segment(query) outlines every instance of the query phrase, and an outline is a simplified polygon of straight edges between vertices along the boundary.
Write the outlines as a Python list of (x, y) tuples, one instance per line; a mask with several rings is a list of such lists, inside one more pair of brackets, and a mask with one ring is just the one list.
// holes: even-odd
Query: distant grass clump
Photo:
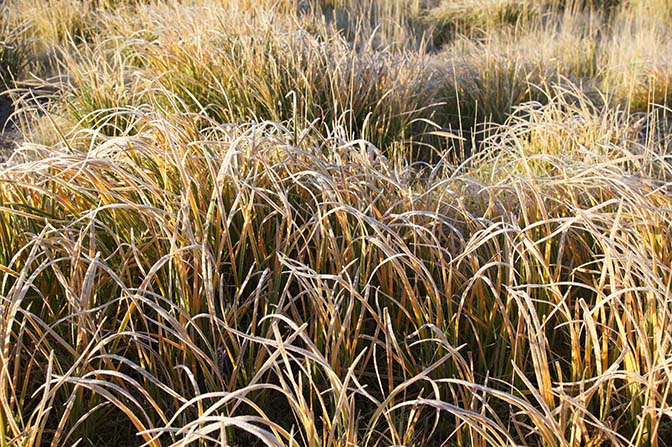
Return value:
[(110, 135), (121, 135), (127, 130), (116, 111), (121, 108), (148, 102), (173, 111), (203, 113), (219, 122), (242, 122), (256, 120), (293, 121), (295, 129), (315, 126), (325, 129), (343, 128), (349, 137), (365, 138), (380, 147), (392, 147), (395, 142), (419, 138), (426, 127), (418, 118), (431, 119), (437, 98), (434, 92), (427, 60), (423, 55), (405, 51), (378, 50), (360, 51), (322, 25), (310, 32), (292, 28), (295, 22), (274, 12), (252, 14), (235, 8), (219, 9), (203, 6), (162, 5), (135, 9), (132, 18), (123, 14), (119, 17), (108, 11), (98, 11), (107, 33), (82, 46), (74, 42), (62, 47), (59, 65), (61, 76), (57, 79), (54, 109), (67, 114), (71, 120)]
[[(435, 130), (474, 134), (487, 122), (503, 123), (517, 105), (530, 101), (546, 102), (548, 86), (560, 83), (579, 85), (589, 97), (615, 105), (628, 103), (632, 111), (647, 111), (649, 103), (668, 104), (669, 78), (665, 59), (647, 55), (652, 48), (666, 52), (664, 17), (652, 28), (639, 12), (645, 7), (627, 3), (617, 6), (517, 2), (515, 7), (535, 12), (523, 23), (502, 28), (498, 22), (484, 28), (482, 36), (459, 32), (439, 46), (430, 44), (426, 33), (434, 26), (425, 14), (433, 8), (450, 9), (457, 5), (412, 2), (391, 4), (385, 2), (297, 4), (285, 3), (260, 11), (247, 4), (200, 2), (193, 5), (125, 3), (119, 7), (97, 6), (95, 25), (84, 45), (75, 40), (59, 50), (62, 89), (71, 119), (110, 134), (123, 135), (125, 123), (117, 123), (115, 109), (147, 103), (159, 103), (168, 110), (203, 112), (219, 122), (267, 120), (279, 122), (293, 120), (295, 127), (345, 128), (351, 138), (365, 138), (386, 151), (396, 151), (398, 141), (415, 148), (410, 156), (429, 161), (452, 144), (432, 137)], [(354, 31), (344, 31), (337, 18), (329, 19), (328, 8), (345, 11)], [(396, 37), (388, 39), (381, 27), (394, 20)], [(371, 23), (355, 21), (364, 13), (372, 14)], [(476, 7), (467, 2), (459, 8), (474, 12)], [(52, 18), (49, 23), (63, 22)]]
[(236, 122), (253, 119), (282, 122), (292, 119), (299, 128), (315, 122), (319, 126), (344, 126), (354, 135), (370, 140), (379, 147), (403, 139), (411, 121), (418, 115), (417, 110), (428, 105), (432, 98), (428, 95), (426, 62), (421, 55), (381, 51), (356, 51), (338, 36), (328, 35), (326, 29), (315, 35), (301, 29), (294, 30), (279, 25), (282, 20), (272, 15), (248, 15), (229, 11), (238, 25), (234, 31), (222, 23), (223, 17), (216, 17), (207, 29), (207, 34), (198, 34), (202, 15), (198, 9), (183, 15), (182, 28), (163, 26), (156, 21), (156, 45), (148, 46), (142, 54), (149, 72), (160, 75), (158, 83), (163, 89), (196, 106), (192, 111), (206, 110), (208, 115), (222, 122)]
[(0, 445), (225, 446), (573, 446), (662, 447), (672, 440), (671, 395), (672, 325), (672, 142), (667, 48), (669, 15), (650, 13), (665, 1), (446, 2), (406, 0), (250, 2), (245, 0), (135, 1), (6, 0), (0, 20), (3, 69), (25, 141), (0, 168)]
[(628, 107), (633, 111), (647, 111), (651, 104), (668, 105), (672, 103), (672, 66), (670, 57), (672, 50), (670, 43), (669, 21), (661, 21), (665, 16), (652, 15), (632, 16), (625, 15), (618, 19), (618, 29), (612, 37), (608, 56), (609, 60), (603, 80), (603, 89), (614, 93), (615, 100), (623, 107)]
[(26, 56), (26, 49), (27, 43), (24, 29), (21, 24), (11, 23), (6, 18), (8, 8), (4, 4), (0, 6), (0, 35), (0, 85), (4, 89), (14, 86), (12, 81), (14, 77), (22, 78), (25, 74), (24, 71), (27, 65)]
[(431, 24), (431, 39), (433, 45), (439, 47), (454, 40), (459, 35), (477, 38), (486, 36), (490, 33), (507, 28), (513, 29), (525, 26), (542, 12), (540, 8), (542, 2), (532, 2), (525, 0), (492, 0), (477, 2), (470, 0), (464, 1), (443, 1), (427, 12), (426, 21)]

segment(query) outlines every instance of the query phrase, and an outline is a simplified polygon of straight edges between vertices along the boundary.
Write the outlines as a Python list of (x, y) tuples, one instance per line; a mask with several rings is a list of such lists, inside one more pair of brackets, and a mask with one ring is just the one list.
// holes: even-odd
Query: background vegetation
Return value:
[(11, 123), (22, 133), (0, 172), (0, 446), (226, 446), (672, 446), (672, 120), (672, 3), (668, 0), (454, 0), (6, 0), (0, 4), (0, 77), (14, 111)]

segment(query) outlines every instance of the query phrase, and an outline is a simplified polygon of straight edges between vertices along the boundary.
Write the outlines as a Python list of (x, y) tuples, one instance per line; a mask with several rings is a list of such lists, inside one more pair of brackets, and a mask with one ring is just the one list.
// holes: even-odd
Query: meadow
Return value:
[(672, 0), (4, 0), (0, 2), (0, 99), (11, 108), (5, 158), (0, 164), (0, 446), (199, 446), (376, 447), (391, 446), (672, 447)]

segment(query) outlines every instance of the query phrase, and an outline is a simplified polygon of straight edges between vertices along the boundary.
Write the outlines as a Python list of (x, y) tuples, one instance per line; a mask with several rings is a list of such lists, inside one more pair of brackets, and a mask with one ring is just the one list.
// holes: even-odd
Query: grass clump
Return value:
[(24, 72), (28, 64), (27, 59), (27, 49), (28, 45), (24, 25), (17, 23), (12, 23), (7, 19), (8, 7), (4, 4), (0, 6), (1, 17), (0, 15), (0, 83), (4, 89), (14, 86), (12, 80), (16, 77), (21, 78), (26, 74)]
[(25, 23), (26, 28), (2, 28), (8, 39), (31, 59), (16, 74), (13, 96), (25, 142), (0, 167), (0, 445), (109, 445), (426, 446), (574, 446), (663, 447), (672, 437), (670, 384), (672, 255), (671, 130), (664, 59), (650, 52), (654, 42), (664, 50), (665, 17), (645, 18), (641, 2), (501, 2), (484, 5), (462, 1), (442, 44), (429, 42), (434, 13), (457, 4), (411, 1), (250, 2), (241, 0), (80, 2), (68, 11), (53, 10), (57, 4), (12, 0), (0, 23)]
[[(423, 55), (389, 50), (357, 49), (323, 25), (310, 32), (302, 28), (292, 29), (293, 21), (275, 11), (254, 14), (232, 7), (217, 9), (204, 6), (164, 5), (136, 10), (134, 21), (115, 22), (115, 15), (108, 15), (109, 36), (82, 47), (74, 45), (63, 50), (62, 68), (66, 75), (60, 77), (56, 97), (56, 107), (64, 110), (70, 119), (110, 134), (121, 134), (126, 130), (116, 111), (121, 108), (147, 102), (169, 111), (202, 113), (219, 122), (237, 122), (265, 120), (280, 122), (292, 120), (296, 129), (312, 126), (330, 129), (343, 128), (350, 137), (365, 138), (380, 147), (391, 147), (394, 142), (419, 138), (425, 127), (417, 118), (430, 119), (436, 107), (427, 60)], [(167, 19), (180, 17), (177, 25)], [(109, 126), (96, 125), (109, 119)], [(228, 25), (232, 19), (237, 27)]]
[(450, 1), (444, 1), (428, 11), (426, 20), (431, 24), (431, 36), (433, 45), (440, 47), (444, 44), (451, 42), (458, 36), (468, 36), (472, 38), (481, 38), (495, 31), (501, 31), (503, 27), (514, 28), (525, 27), (537, 16), (541, 13), (540, 5), (526, 0), (490, 0), (483, 2), (475, 2), (470, 0), (456, 2)]
[(74, 47), (72, 53), (64, 52), (62, 59), (62, 69), (67, 71), (67, 76), (56, 79), (56, 86), (60, 91), (59, 103), (55, 106), (61, 108), (69, 118), (85, 128), (93, 128), (107, 135), (118, 135), (132, 131), (133, 120), (128, 120), (129, 114), (119, 113), (123, 109), (140, 104), (147, 88), (142, 76), (128, 59), (135, 57), (135, 52), (127, 50), (126, 46), (119, 39), (81, 48)]
[(613, 42), (610, 49), (609, 60), (603, 82), (604, 90), (613, 93), (614, 99), (623, 107), (628, 107), (635, 112), (647, 111), (651, 104), (669, 105), (672, 97), (670, 93), (672, 72), (666, 55), (670, 53), (668, 25), (649, 19), (634, 19), (626, 17), (621, 20), (620, 31), (613, 36)]
[[(197, 440), (313, 445), (354, 444), (425, 444), (447, 439), (459, 443), (547, 445), (606, 439), (618, 445), (644, 445), (670, 433), (664, 415), (641, 417), (647, 407), (668, 405), (665, 395), (669, 277), (669, 197), (660, 189), (670, 172), (650, 169), (668, 157), (623, 135), (605, 135), (617, 121), (584, 104), (577, 109), (561, 98), (517, 124), (509, 123), (486, 142), (487, 150), (457, 170), (435, 171), (421, 182), (405, 168), (396, 167), (365, 141), (350, 143), (305, 132), (298, 136), (275, 124), (200, 127), (191, 115), (165, 117), (137, 112), (143, 124), (135, 136), (109, 138), (100, 135), (88, 150), (45, 148), (39, 160), (6, 168), (3, 190), (3, 245), (16, 255), (4, 261), (9, 337), (22, 326), (25, 333), (6, 354), (8, 364), (20, 364), (10, 384), (22, 377), (26, 405), (12, 411), (33, 415), (36, 425), (5, 429), (10, 440), (29, 429), (58, 443), (78, 437), (90, 439), (99, 414), (140, 433), (148, 443), (188, 444)], [(43, 382), (36, 365), (51, 362), (54, 375), (46, 397), (37, 391)], [(42, 415), (47, 402), (74, 400), (89, 396), (88, 410), (57, 406)], [(547, 149), (565, 140), (564, 131), (578, 142), (562, 158)], [(594, 384), (587, 389), (576, 386), (584, 380)], [(557, 130), (546, 123), (567, 122)], [(32, 351), (31, 362), (18, 361)]]

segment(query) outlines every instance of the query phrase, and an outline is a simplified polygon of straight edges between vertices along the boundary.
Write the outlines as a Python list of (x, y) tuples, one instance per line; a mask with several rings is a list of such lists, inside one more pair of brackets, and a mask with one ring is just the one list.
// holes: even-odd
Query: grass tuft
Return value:
[(245, 0), (49, 2), (7, 0), (0, 21), (2, 64), (24, 141), (0, 167), (0, 444), (11, 446), (129, 445), (404, 446), (573, 446), (662, 447), (671, 439), (672, 277), (672, 137), (665, 57), (668, 17), (643, 13), (665, 2), (446, 2), (388, 0), (253, 3)]

